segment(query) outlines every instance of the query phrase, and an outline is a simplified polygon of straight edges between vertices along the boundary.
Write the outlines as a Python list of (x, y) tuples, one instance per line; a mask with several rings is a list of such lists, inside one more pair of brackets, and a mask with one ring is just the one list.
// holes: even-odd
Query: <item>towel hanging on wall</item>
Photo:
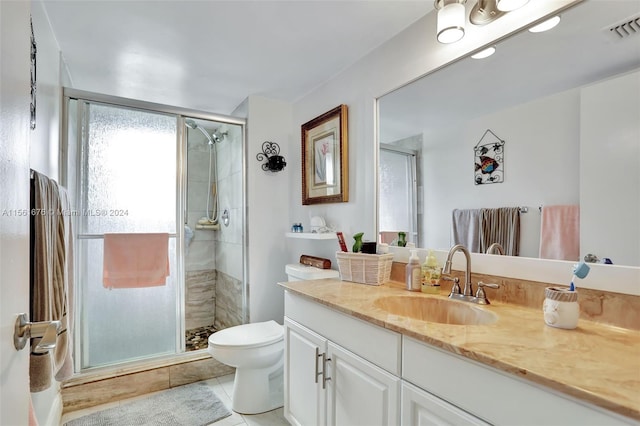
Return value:
[(481, 209), (454, 209), (452, 212), (452, 235), (453, 245), (460, 244), (464, 245), (470, 252), (480, 252), (480, 232), (482, 228), (481, 221)]
[(33, 170), (31, 184), (31, 205), (33, 214), (31, 216), (31, 279), (30, 316), (32, 322), (51, 321), (61, 321), (61, 327), (52, 356), (49, 352), (43, 353), (35, 353), (34, 348), (40, 342), (39, 338), (32, 339), (32, 352), (30, 358), (30, 384), (31, 392), (37, 392), (50, 388), (52, 373), (59, 382), (68, 378), (73, 374), (72, 347), (71, 340), (72, 336), (73, 264), (73, 241), (70, 217), (70, 205), (66, 190), (54, 181)]
[(502, 207), (500, 208), (487, 208), (481, 209), (481, 218), (482, 228), (480, 234), (480, 253), (486, 253), (489, 247), (494, 243), (498, 243), (503, 247), (505, 255), (512, 256), (519, 256), (520, 234), (520, 207)]
[(545, 206), (541, 208), (541, 219), (540, 246), (539, 257), (543, 259), (552, 259), (576, 261), (580, 259), (580, 235), (579, 224), (580, 222), (579, 205), (557, 205), (555, 206)]

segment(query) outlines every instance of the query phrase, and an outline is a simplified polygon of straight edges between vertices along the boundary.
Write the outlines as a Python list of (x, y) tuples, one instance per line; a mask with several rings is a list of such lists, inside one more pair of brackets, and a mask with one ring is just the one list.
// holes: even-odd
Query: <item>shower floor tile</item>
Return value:
[(217, 331), (213, 325), (186, 330), (185, 335), (186, 351), (191, 351), (203, 349), (206, 349), (208, 345), (208, 337), (216, 331)]

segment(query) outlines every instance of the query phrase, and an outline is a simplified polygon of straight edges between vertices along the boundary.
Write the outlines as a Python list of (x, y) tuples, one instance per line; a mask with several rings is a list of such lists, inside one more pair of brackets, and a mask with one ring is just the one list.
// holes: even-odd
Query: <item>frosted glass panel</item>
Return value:
[(83, 145), (85, 150), (83, 208), (83, 233), (94, 234), (117, 232), (176, 232), (176, 117), (109, 106), (90, 104), (88, 118), (88, 144)]
[(104, 233), (177, 233), (177, 166), (176, 117), (131, 109), (90, 103), (84, 103), (84, 139), (82, 143), (81, 210), (79, 225), (80, 293), (81, 363), (83, 369), (166, 354), (175, 354), (178, 350), (177, 335), (181, 327), (178, 323), (178, 296), (182, 281), (178, 278), (177, 237), (170, 237), (169, 244), (170, 275), (165, 286), (106, 290), (103, 285), (103, 265)]
[(176, 343), (176, 288), (177, 284), (176, 263), (176, 240), (172, 237), (169, 241), (169, 253), (171, 274), (165, 286), (144, 288), (110, 289), (104, 288), (102, 283), (103, 265), (103, 239), (80, 240), (79, 248), (83, 259), (90, 259), (89, 263), (84, 261), (82, 274), (84, 286), (81, 304), (83, 310), (82, 333), (82, 368), (88, 368), (148, 357), (152, 355), (173, 354), (177, 352)]
[[(410, 158), (407, 154), (393, 152), (381, 149), (380, 154), (380, 231), (404, 231), (409, 232), (413, 230), (412, 221), (413, 207), (413, 185)], [(406, 208), (398, 208), (402, 206)]]

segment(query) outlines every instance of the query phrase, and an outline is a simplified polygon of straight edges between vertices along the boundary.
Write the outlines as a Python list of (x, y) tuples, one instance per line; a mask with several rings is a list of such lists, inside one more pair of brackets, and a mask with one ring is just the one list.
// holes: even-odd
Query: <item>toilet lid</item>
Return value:
[(241, 347), (245, 348), (263, 346), (276, 342), (284, 338), (284, 331), (283, 326), (272, 320), (264, 322), (246, 324), (230, 327), (214, 333), (210, 335), (208, 340), (209, 344), (214, 346), (235, 347)]

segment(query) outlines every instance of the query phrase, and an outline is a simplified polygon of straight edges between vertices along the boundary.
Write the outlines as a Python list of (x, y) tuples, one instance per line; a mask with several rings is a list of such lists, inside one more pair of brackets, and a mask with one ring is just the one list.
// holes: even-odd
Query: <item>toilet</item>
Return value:
[[(217, 361), (236, 368), (232, 400), (232, 410), (242, 414), (257, 414), (283, 407), (284, 327), (271, 319), (270, 321), (251, 323), (230, 327), (214, 333), (208, 337), (208, 351)], [(338, 270), (326, 270), (299, 264), (285, 266), (289, 281), (295, 281), (325, 278), (339, 278)]]

